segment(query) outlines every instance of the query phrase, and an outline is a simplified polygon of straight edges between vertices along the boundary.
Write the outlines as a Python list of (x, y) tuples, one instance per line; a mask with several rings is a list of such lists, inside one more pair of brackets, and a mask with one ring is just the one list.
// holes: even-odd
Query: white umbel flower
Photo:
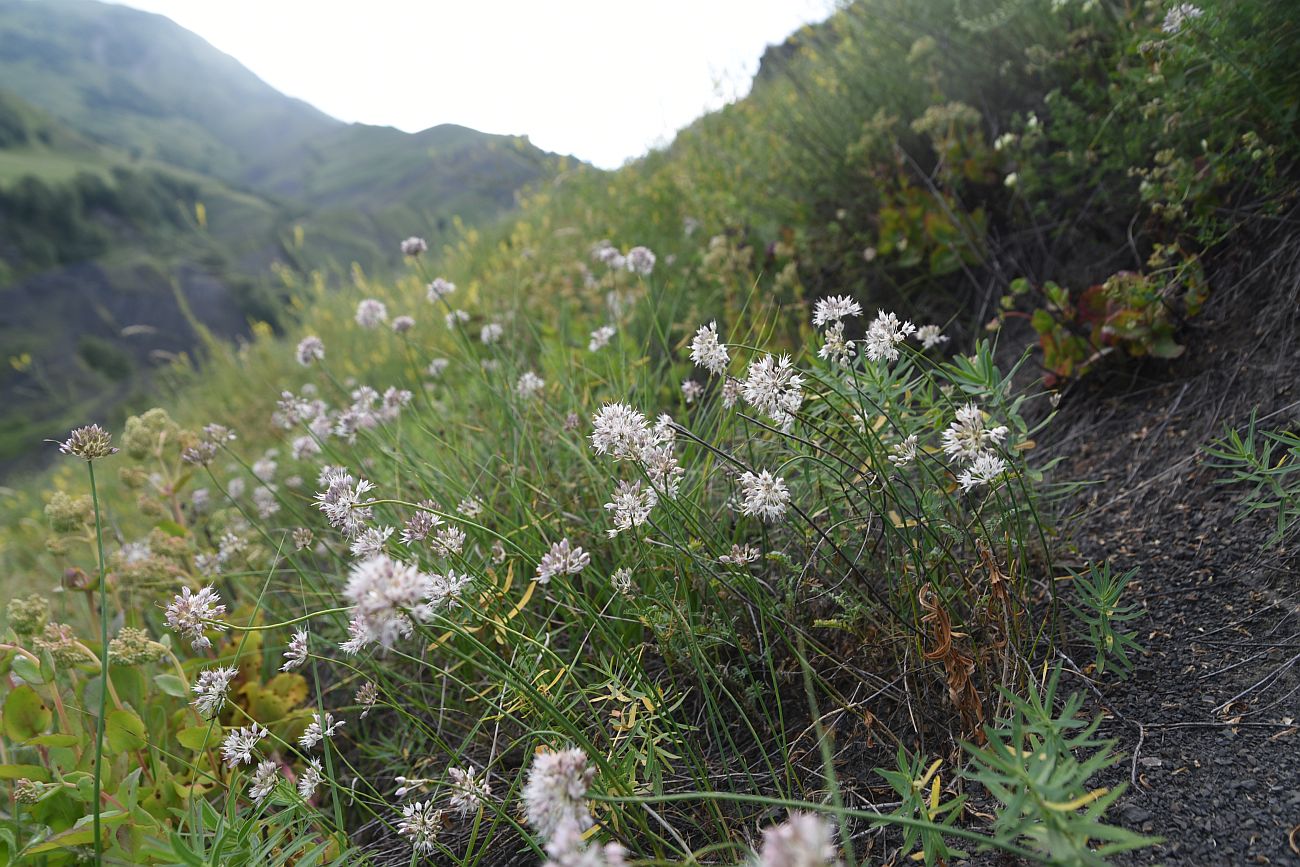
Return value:
[(299, 777), (297, 787), (300, 796), (305, 800), (309, 800), (314, 795), (316, 788), (325, 780), (320, 760), (313, 758)]
[(331, 713), (313, 713), (313, 721), (308, 725), (298, 740), (303, 749), (310, 749), (328, 737), (332, 737), (336, 730), (345, 724), (345, 720), (335, 720)]
[(354, 319), (360, 327), (371, 329), (376, 327), (389, 319), (386, 306), (381, 301), (371, 298), (361, 300), (358, 304)]
[(616, 333), (616, 328), (610, 324), (599, 328), (591, 332), (590, 337), (590, 341), (588, 347), (589, 351), (595, 352), (607, 346)]
[(637, 459), (650, 439), (649, 425), (645, 415), (627, 405), (619, 403), (606, 405), (593, 416), (593, 432), (589, 435), (593, 450), (599, 454), (610, 454), (616, 459)]
[(314, 362), (323, 360), (325, 356), (325, 347), (323, 341), (317, 336), (306, 336), (298, 344), (296, 350), (296, 359), (300, 365), (309, 366)]
[(829, 296), (818, 301), (815, 306), (813, 319), (813, 323), (816, 327), (820, 328), (828, 324), (840, 322), (846, 317), (861, 315), (862, 309), (859, 303), (848, 296)]
[(579, 574), (590, 562), (590, 556), (580, 547), (571, 546), (568, 539), (564, 538), (559, 542), (553, 544), (547, 554), (543, 555), (537, 569), (535, 579), (538, 583), (547, 583), (555, 576), (565, 574)]
[(969, 402), (956, 411), (956, 419), (942, 435), (942, 443), (944, 451), (950, 458), (974, 461), (992, 444), (1001, 444), (1005, 439), (1009, 429), (1005, 426), (986, 428), (983, 414), (975, 403)]
[(700, 327), (692, 341), (691, 348), (691, 359), (698, 366), (715, 375), (723, 375), (726, 371), (730, 360), (725, 344), (719, 343), (716, 320), (708, 325)]
[(969, 467), (959, 474), (958, 481), (962, 490), (967, 491), (979, 486), (992, 486), (1001, 478), (1008, 468), (1004, 459), (992, 452), (981, 452), (973, 461)]
[(742, 384), (742, 393), (746, 401), (775, 420), (786, 429), (792, 424), (794, 415), (802, 405), (802, 376), (796, 372), (788, 355), (777, 357), (768, 354), (750, 365), (746, 379)]
[(190, 638), (193, 649), (197, 650), (211, 646), (211, 642), (204, 634), (205, 630), (212, 629), (223, 631), (228, 627), (214, 622), (226, 609), (215, 589), (211, 585), (194, 594), (189, 587), (183, 587), (181, 593), (175, 596), (166, 609), (165, 618), (168, 627), (182, 635)]
[(865, 336), (866, 354), (870, 360), (891, 362), (897, 360), (899, 356), (898, 345), (917, 329), (912, 322), (901, 322), (894, 313), (881, 310), (875, 320), (871, 323)]
[(451, 789), (449, 800), (451, 808), (464, 818), (474, 812), (491, 797), (491, 786), (485, 776), (478, 776), (472, 765), (462, 769), (453, 767), (448, 769), (448, 777)]
[(656, 256), (652, 251), (643, 246), (632, 247), (625, 259), (626, 268), (633, 273), (646, 276), (652, 272), (656, 262)]
[(403, 817), (399, 822), (397, 828), (399, 833), (408, 839), (416, 853), (427, 855), (435, 851), (437, 838), (443, 828), (443, 811), (435, 808), (432, 801), (409, 803), (403, 810)]
[(765, 829), (763, 833), (763, 842), (758, 861), (758, 867), (828, 867), (839, 864), (834, 838), (835, 834), (833, 826), (825, 819), (813, 813), (797, 812), (790, 814), (785, 822)]
[(901, 441), (892, 448), (888, 458), (895, 467), (900, 468), (910, 465), (916, 460), (918, 453), (918, 435), (912, 434)]
[(747, 471), (742, 474), (739, 480), (743, 498), (742, 514), (755, 516), (770, 522), (778, 520), (784, 515), (790, 500), (790, 494), (782, 478), (776, 476), (764, 469), (757, 474)]
[(388, 648), (400, 637), (410, 633), (410, 616), (421, 618), (428, 614), (424, 602), (428, 588), (428, 577), (412, 565), (406, 564), (382, 554), (353, 565), (343, 594), (351, 603), (357, 636), (366, 639), (363, 643), (376, 642)]
[(209, 719), (214, 718), (222, 708), (226, 700), (231, 682), (239, 670), (232, 666), (203, 670), (199, 675), (192, 688), (197, 697), (192, 703), (202, 717)]
[(527, 821), (542, 839), (550, 838), (561, 823), (567, 820), (575, 822), (581, 832), (592, 826), (592, 820), (585, 798), (595, 773), (595, 768), (589, 765), (587, 756), (579, 747), (559, 751), (543, 750), (537, 753), (529, 770), (528, 778), (522, 793)]
[(250, 726), (232, 729), (225, 737), (221, 749), (224, 763), (228, 767), (234, 767), (238, 765), (251, 762), (253, 752), (257, 744), (269, 734), (268, 730), (255, 723)]
[(280, 670), (287, 672), (302, 666), (306, 661), (308, 654), (308, 633), (306, 629), (300, 629), (295, 632), (284, 653), (284, 662)]
[(483, 344), (490, 345), (497, 343), (502, 337), (504, 330), (503, 326), (499, 323), (495, 322), (490, 322), (481, 327), (480, 333), (480, 339)]
[(280, 779), (279, 765), (274, 760), (266, 760), (259, 763), (251, 777), (248, 792), (250, 798), (259, 805), (274, 789)]
[(645, 523), (658, 501), (657, 494), (653, 488), (644, 488), (641, 482), (620, 481), (610, 503), (604, 504), (604, 508), (612, 513), (615, 526), (607, 531), (610, 538), (616, 537), (621, 532), (628, 531)]
[(516, 384), (516, 393), (521, 399), (528, 400), (533, 398), (540, 394), (545, 385), (545, 381), (534, 372), (530, 370), (521, 375)]
[(948, 341), (950, 339), (945, 335), (943, 335), (939, 326), (932, 324), (927, 324), (917, 329), (914, 336), (922, 345), (923, 349), (928, 350)]
[(444, 299), (456, 290), (455, 284), (439, 276), (427, 285), (427, 298), (430, 303), (435, 303)]

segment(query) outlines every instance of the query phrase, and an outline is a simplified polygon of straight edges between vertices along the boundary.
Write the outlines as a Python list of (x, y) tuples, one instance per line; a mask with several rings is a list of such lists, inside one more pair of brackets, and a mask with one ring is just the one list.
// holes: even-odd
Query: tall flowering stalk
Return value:
[(96, 863), (103, 863), (103, 841), (101, 831), (101, 807), (103, 748), (110, 661), (108, 631), (108, 615), (105, 559), (102, 536), (102, 524), (93, 461), (118, 452), (111, 444), (111, 435), (96, 424), (73, 430), (68, 440), (61, 444), (60, 451), (85, 460), (88, 470), (94, 517), (95, 534), (98, 556), (99, 617), (101, 641), (99, 656), (101, 665), (101, 678), (96, 727), (96, 746), (94, 772), (93, 815), (93, 830), (96, 858)]

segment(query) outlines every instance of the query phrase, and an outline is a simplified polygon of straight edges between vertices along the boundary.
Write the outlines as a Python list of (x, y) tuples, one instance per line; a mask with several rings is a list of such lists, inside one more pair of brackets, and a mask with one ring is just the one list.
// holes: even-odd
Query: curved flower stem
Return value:
[(101, 520), (95, 478), (93, 461), (87, 460), (95, 518), (95, 533), (98, 556), (99, 615), (101, 639), (100, 665), (101, 683), (96, 729), (96, 747), (94, 773), (94, 801), (93, 830), (95, 845), (96, 863), (103, 863), (103, 840), (101, 832), (103, 743), (105, 731), (106, 701), (111, 688), (109, 677), (107, 590)]
[(349, 607), (340, 607), (336, 608), (326, 609), (289, 620), (272, 624), (260, 625), (250, 625), (242, 626), (221, 621), (209, 621), (215, 625), (236, 631), (245, 632), (264, 631), (293, 625), (304, 622), (319, 616), (337, 613), (343, 613), (353, 610)]

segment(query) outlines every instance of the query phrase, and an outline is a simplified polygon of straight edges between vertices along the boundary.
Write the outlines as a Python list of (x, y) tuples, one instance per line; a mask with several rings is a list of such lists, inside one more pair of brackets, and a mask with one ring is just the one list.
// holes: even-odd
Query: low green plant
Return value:
[(922, 754), (911, 755), (900, 745), (897, 754), (897, 770), (877, 769), (877, 773), (885, 779), (900, 799), (900, 803), (890, 815), (908, 817), (927, 824), (916, 826), (905, 826), (902, 830), (902, 851), (909, 854), (919, 843), (919, 851), (911, 856), (913, 860), (923, 860), (927, 867), (969, 857), (966, 851), (950, 847), (943, 830), (952, 827), (962, 816), (968, 796), (958, 795), (943, 801), (942, 758), (927, 764), (928, 758)]
[(1111, 788), (1090, 786), (1091, 779), (1099, 772), (1118, 763), (1122, 757), (1114, 751), (1115, 741), (1094, 737), (1102, 718), (1087, 722), (1078, 716), (1084, 700), (1075, 693), (1058, 703), (1057, 692), (1062, 669), (1054, 667), (1041, 690), (1031, 687), (1022, 695), (1002, 692), (1010, 712), (1006, 719), (983, 728), (986, 744), (965, 744), (972, 766), (967, 778), (979, 783), (1000, 803), (993, 824), (994, 835), (1003, 841), (1018, 841), (1035, 852), (1034, 860), (1059, 867), (1090, 867), (1107, 864), (1109, 856), (1151, 845), (1159, 841), (1104, 822), (1105, 812), (1127, 788), (1123, 783)]
[(1204, 449), (1210, 460), (1209, 465), (1226, 472), (1226, 477), (1216, 480), (1221, 483), (1248, 486), (1237, 520), (1258, 512), (1275, 513), (1274, 531), (1267, 541), (1266, 546), (1276, 545), (1289, 538), (1300, 517), (1300, 434), (1285, 429), (1259, 430), (1256, 415), (1252, 414), (1244, 433), (1232, 427), (1226, 428), (1223, 437)]
[(1098, 675), (1105, 674), (1108, 664), (1114, 663), (1125, 674), (1134, 667), (1129, 653), (1143, 650), (1136, 640), (1136, 633), (1122, 629), (1121, 625), (1142, 616), (1142, 609), (1135, 603), (1121, 601), (1130, 581), (1139, 572), (1136, 567), (1123, 573), (1113, 573), (1109, 561), (1100, 565), (1090, 564), (1087, 573), (1072, 572), (1071, 584), (1077, 601), (1070, 604), (1071, 609), (1087, 629), (1087, 639), (1095, 651), (1094, 668)]

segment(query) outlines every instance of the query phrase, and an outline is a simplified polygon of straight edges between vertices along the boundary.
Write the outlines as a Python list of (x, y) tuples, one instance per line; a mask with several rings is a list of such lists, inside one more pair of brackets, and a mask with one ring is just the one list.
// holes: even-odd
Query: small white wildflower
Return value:
[(373, 641), (389, 648), (400, 637), (410, 634), (412, 627), (410, 616), (426, 617), (424, 601), (429, 578), (415, 567), (381, 554), (352, 565), (344, 595), (351, 603), (354, 623), (349, 629), (355, 632), (351, 640), (361, 642), (357, 648)]
[(287, 672), (302, 666), (306, 661), (308, 654), (308, 633), (306, 629), (300, 629), (295, 632), (284, 653), (284, 662), (280, 670)]
[(802, 376), (796, 372), (788, 355), (783, 355), (778, 359), (770, 354), (750, 364), (746, 379), (742, 385), (742, 393), (746, 401), (775, 420), (785, 428), (791, 425), (795, 414), (802, 405)]
[(901, 468), (911, 464), (916, 460), (918, 453), (918, 435), (912, 434), (901, 441), (892, 448), (888, 459), (896, 468)]
[(833, 826), (825, 819), (813, 813), (795, 812), (790, 814), (785, 822), (765, 829), (763, 833), (763, 842), (758, 861), (758, 867), (828, 867), (839, 863), (834, 839), (835, 835)]
[(193, 593), (189, 587), (182, 588), (181, 594), (175, 596), (166, 609), (165, 617), (168, 627), (182, 635), (190, 638), (193, 649), (197, 650), (211, 646), (211, 641), (203, 634), (207, 628), (223, 631), (228, 627), (215, 622), (218, 617), (227, 611), (214, 587), (209, 586), (204, 588), (197, 593)]
[(298, 343), (296, 351), (296, 357), (299, 364), (307, 367), (314, 362), (323, 360), (325, 356), (325, 347), (323, 341), (317, 336), (307, 336)]
[(742, 398), (742, 385), (740, 381), (733, 378), (727, 378), (722, 389), (722, 405), (726, 408), (732, 408)]
[(269, 731), (255, 723), (250, 726), (232, 729), (225, 737), (221, 749), (223, 760), (227, 767), (232, 767), (252, 761), (252, 754), (258, 742), (269, 735)]
[(971, 401), (956, 411), (956, 419), (942, 435), (943, 450), (951, 458), (972, 461), (982, 454), (990, 444), (1002, 444), (1009, 430), (1004, 426), (986, 428), (982, 411)]
[(1006, 471), (1008, 467), (1005, 461), (994, 452), (981, 452), (973, 461), (969, 467), (959, 474), (958, 481), (962, 490), (967, 491), (982, 485), (992, 486)]
[(432, 801), (410, 803), (403, 810), (403, 817), (399, 822), (397, 827), (399, 834), (407, 838), (416, 853), (427, 855), (436, 851), (436, 840), (443, 828), (443, 811), (434, 807)]
[(299, 777), (297, 787), (300, 797), (307, 801), (314, 796), (316, 788), (325, 780), (320, 760), (313, 758)]
[(829, 296), (818, 301), (815, 306), (813, 320), (813, 324), (819, 328), (831, 323), (841, 322), (845, 317), (861, 315), (862, 309), (859, 303), (848, 296)]
[(602, 844), (585, 841), (582, 826), (574, 818), (565, 818), (555, 828), (545, 846), (548, 858), (541, 867), (626, 867), (626, 853), (622, 846), (616, 842)]
[(591, 332), (590, 337), (590, 341), (588, 347), (589, 351), (595, 352), (607, 346), (616, 333), (616, 328), (611, 325), (605, 325)]
[(426, 369), (428, 375), (435, 378), (440, 377), (450, 365), (450, 361), (445, 358), (437, 358), (430, 361)]
[(235, 666), (202, 670), (192, 688), (198, 697), (192, 703), (202, 716), (209, 719), (215, 716), (224, 706), (232, 680), (239, 671)]
[(527, 820), (540, 837), (547, 839), (565, 819), (578, 823), (579, 830), (584, 831), (592, 825), (592, 819), (584, 797), (595, 775), (595, 767), (589, 765), (587, 756), (579, 747), (558, 751), (542, 750), (535, 755), (522, 794)]
[(279, 765), (273, 760), (266, 760), (259, 763), (251, 777), (248, 791), (250, 799), (259, 804), (273, 791), (280, 779)]
[(359, 558), (369, 558), (382, 552), (387, 541), (394, 532), (394, 528), (386, 526), (381, 528), (377, 527), (366, 528), (353, 538), (350, 549), (353, 556)]
[(497, 343), (501, 338), (504, 332), (504, 328), (500, 323), (494, 322), (489, 322), (482, 327), (480, 333), (480, 339), (483, 344), (488, 345)]
[(701, 397), (704, 392), (703, 386), (691, 379), (685, 379), (681, 385), (681, 390), (685, 403), (691, 404)]
[(543, 555), (536, 571), (535, 580), (539, 583), (548, 583), (554, 576), (566, 574), (579, 574), (590, 562), (590, 556), (580, 547), (571, 546), (568, 539), (564, 538), (559, 542), (552, 544), (547, 554)]
[(484, 512), (484, 506), (482, 502), (474, 497), (470, 496), (461, 500), (457, 507), (457, 511), (462, 515), (471, 519), (479, 517)]
[(416, 542), (425, 541), (432, 532), (443, 523), (441, 518), (433, 512), (439, 507), (431, 500), (426, 500), (419, 503), (420, 509), (407, 520), (400, 536), (401, 542), (408, 546)]
[(455, 284), (439, 276), (427, 285), (427, 298), (430, 303), (438, 303), (457, 290)]
[(353, 700), (363, 708), (360, 718), (364, 718), (373, 708), (378, 698), (378, 690), (373, 682), (367, 682), (357, 689)]
[(614, 527), (607, 531), (610, 538), (616, 537), (620, 532), (628, 531), (645, 523), (657, 502), (657, 496), (653, 488), (644, 488), (641, 482), (620, 481), (610, 503), (604, 504), (604, 508), (613, 514)]
[(840, 321), (835, 321), (826, 330), (824, 336), (824, 342), (818, 353), (820, 357), (831, 363), (846, 366), (851, 362), (854, 354), (855, 341), (844, 339), (844, 324)]
[(471, 318), (468, 312), (460, 309), (456, 309), (445, 314), (444, 319), (447, 328), (453, 330), (459, 325), (468, 322)]
[(610, 454), (617, 459), (633, 459), (638, 457), (649, 439), (649, 425), (644, 414), (622, 403), (606, 405), (593, 416), (593, 431), (590, 436), (593, 450), (599, 454)]
[(465, 533), (457, 527), (447, 527), (438, 531), (431, 542), (431, 546), (436, 554), (441, 557), (450, 557), (459, 555), (462, 551), (467, 537)]
[(435, 781), (425, 778), (399, 776), (394, 777), (394, 781), (400, 785), (394, 790), (394, 797), (401, 798), (412, 792), (421, 791), (426, 789)]
[(875, 320), (870, 324), (865, 339), (867, 357), (873, 361), (893, 361), (898, 359), (899, 355), (898, 345), (917, 329), (911, 322), (901, 322), (895, 314), (880, 310)]
[(545, 386), (545, 381), (534, 372), (530, 370), (521, 375), (516, 384), (516, 393), (521, 399), (528, 400), (534, 398), (542, 391)]
[(758, 549), (750, 545), (733, 544), (731, 551), (727, 554), (721, 555), (718, 559), (720, 563), (736, 566), (743, 566), (755, 561), (761, 556)]
[(299, 743), (303, 749), (310, 749), (328, 737), (332, 737), (335, 731), (345, 724), (345, 720), (335, 720), (331, 713), (325, 711), (323, 715), (319, 713), (313, 713), (313, 721), (308, 725), (299, 739)]
[(415, 321), (413, 317), (405, 315), (395, 317), (391, 324), (391, 328), (394, 333), (401, 334), (410, 331), (415, 325)]
[(387, 309), (383, 302), (372, 298), (362, 300), (358, 305), (355, 314), (355, 322), (363, 328), (374, 328), (388, 319)]
[(1202, 9), (1191, 3), (1178, 3), (1169, 9), (1161, 26), (1162, 31), (1170, 35), (1175, 35), (1181, 32), (1188, 22), (1202, 17), (1204, 13)]
[(1018, 183), (1018, 172), (1009, 172), (1004, 178), (1003, 183), (1006, 188), (1011, 189), (1015, 188)]
[(653, 271), (656, 260), (655, 253), (643, 246), (632, 247), (626, 256), (625, 263), (628, 270), (639, 275), (648, 275)]
[(633, 574), (631, 570), (625, 566), (616, 570), (610, 577), (611, 584), (615, 591), (625, 596), (632, 596)]
[(939, 326), (933, 324), (930, 324), (919, 327), (915, 333), (915, 337), (922, 345), (923, 349), (927, 350), (946, 342), (950, 339), (945, 335), (943, 335)]
[(428, 247), (426, 242), (423, 238), (412, 236), (403, 240), (400, 244), (400, 249), (403, 255), (410, 257), (417, 257), (427, 251)]
[(790, 500), (790, 494), (783, 480), (764, 469), (757, 474), (747, 471), (742, 474), (739, 481), (743, 496), (742, 513), (746, 515), (757, 516), (766, 521), (775, 521), (783, 516)]
[(719, 342), (716, 321), (708, 325), (700, 327), (692, 341), (691, 348), (691, 359), (697, 365), (716, 375), (724, 375), (730, 360), (725, 344)]
[(475, 770), (471, 765), (463, 769), (453, 767), (448, 769), (451, 792), (449, 800), (451, 808), (463, 817), (467, 816), (476, 811), (480, 805), (490, 798), (491, 788), (486, 776), (477, 776)]

